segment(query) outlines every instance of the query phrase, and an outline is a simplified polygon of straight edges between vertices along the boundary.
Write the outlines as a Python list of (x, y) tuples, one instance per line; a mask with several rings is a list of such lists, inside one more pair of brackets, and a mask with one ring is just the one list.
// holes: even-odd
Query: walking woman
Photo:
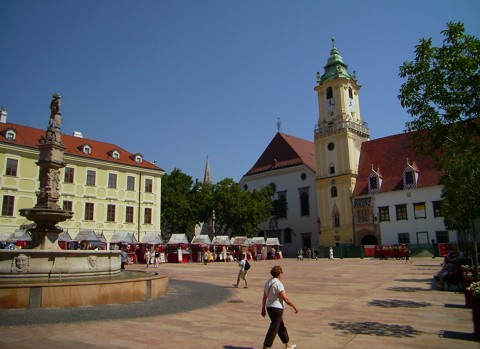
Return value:
[(296, 344), (290, 345), (289, 342), (289, 336), (283, 320), (284, 302), (294, 309), (295, 313), (298, 313), (298, 309), (287, 296), (283, 285), (280, 280), (281, 276), (283, 273), (281, 266), (274, 266), (269, 273), (273, 276), (265, 283), (262, 304), (262, 309), (261, 314), (264, 318), (267, 312), (268, 312), (271, 322), (264, 341), (263, 349), (271, 348), (277, 333), (287, 349), (292, 349), (296, 348)]

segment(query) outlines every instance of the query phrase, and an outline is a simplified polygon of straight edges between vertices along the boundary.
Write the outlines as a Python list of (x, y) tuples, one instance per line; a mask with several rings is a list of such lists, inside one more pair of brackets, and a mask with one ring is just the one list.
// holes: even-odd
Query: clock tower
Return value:
[(358, 84), (355, 72), (351, 75), (336, 47), (334, 38), (332, 38), (332, 47), (323, 76), (317, 71), (317, 84), (314, 89), (317, 93), (319, 110), (318, 122), (315, 131), (316, 184), (318, 213), (320, 224), (320, 246), (331, 246), (354, 243), (354, 232), (351, 195), (355, 186), (358, 170), (359, 157), (362, 143), (369, 140), (370, 132), (360, 113), (359, 96), (360, 85)]

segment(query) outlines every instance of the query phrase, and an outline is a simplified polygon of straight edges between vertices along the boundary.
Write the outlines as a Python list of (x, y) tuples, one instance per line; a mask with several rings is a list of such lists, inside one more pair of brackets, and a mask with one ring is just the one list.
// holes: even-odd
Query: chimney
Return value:
[(0, 111), (0, 123), (6, 124), (7, 122), (7, 114), (8, 116), (6, 108), (1, 108)]

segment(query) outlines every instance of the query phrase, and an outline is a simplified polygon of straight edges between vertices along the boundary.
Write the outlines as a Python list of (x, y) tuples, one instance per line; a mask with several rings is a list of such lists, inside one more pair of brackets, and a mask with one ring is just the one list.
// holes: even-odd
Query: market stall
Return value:
[(249, 241), (247, 237), (245, 236), (236, 236), (238, 237), (233, 237), (231, 238), (231, 242), (233, 253), (234, 258), (235, 260), (239, 260), (241, 259), (241, 255), (244, 254), (248, 255)]
[(78, 241), (82, 250), (106, 250), (107, 241), (103, 233), (98, 233), (93, 230), (89, 230), (85, 229), (87, 230), (82, 230), (76, 235), (75, 240)]
[(123, 247), (127, 253), (127, 260), (126, 264), (132, 264), (137, 262), (135, 251), (137, 247), (137, 240), (133, 232), (123, 231), (115, 232), (111, 238), (108, 242), (109, 246), (108, 247), (109, 250), (121, 250)]
[(14, 249), (15, 247), (14, 243), (8, 242), (8, 241), (12, 234), (11, 232), (2, 232), (4, 233), (0, 233), (0, 249)]
[(190, 243), (191, 259), (194, 262), (203, 262), (204, 258), (204, 252), (210, 249), (211, 241), (208, 235), (198, 235), (194, 237)]
[(268, 259), (279, 259), (283, 258), (281, 247), (282, 246), (278, 238), (267, 238), (266, 242), (267, 252)]
[(58, 235), (58, 243), (61, 249), (66, 250), (73, 250), (77, 249), (79, 243), (72, 239), (72, 238), (69, 233), (64, 231)]
[(141, 240), (138, 248), (136, 252), (137, 260), (142, 263), (145, 263), (145, 253), (147, 250), (150, 251), (150, 255), (152, 259), (149, 264), (154, 264), (155, 252), (159, 252), (159, 263), (166, 263), (167, 259), (166, 254), (164, 247), (164, 242), (161, 236), (161, 233), (157, 232), (146, 232), (144, 236)]
[(250, 255), (252, 259), (260, 260), (264, 260), (263, 256), (266, 254), (264, 252), (266, 248), (266, 242), (264, 237), (254, 237), (250, 239), (249, 246)]
[(8, 238), (7, 242), (15, 245), (14, 249), (20, 249), (29, 248), (32, 240), (30, 232), (28, 230), (20, 229), (19, 230), (15, 230), (15, 232)]
[(234, 261), (234, 256), (231, 244), (230, 238), (227, 236), (215, 236), (212, 241), (213, 249), (213, 251), (220, 253), (221, 253), (222, 257), (222, 261)]
[(187, 236), (184, 234), (172, 234), (167, 244), (167, 259), (169, 263), (187, 263), (190, 259), (189, 242)]

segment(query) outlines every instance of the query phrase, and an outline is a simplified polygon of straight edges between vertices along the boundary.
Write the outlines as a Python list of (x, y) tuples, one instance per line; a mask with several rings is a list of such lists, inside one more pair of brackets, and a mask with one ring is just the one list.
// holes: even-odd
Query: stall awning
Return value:
[(266, 243), (264, 237), (252, 237), (249, 242), (252, 245), (260, 245), (264, 246)]
[(12, 233), (7, 241), (10, 242), (25, 241), (29, 241), (33, 240), (31, 238), (30, 232), (29, 232), (25, 230), (16, 230), (13, 234)]
[(223, 245), (227, 246), (231, 245), (231, 242), (229, 237), (227, 236), (215, 236), (212, 241), (212, 244), (215, 245)]
[(281, 246), (281, 245), (278, 238), (267, 238), (266, 243), (267, 246)]
[(211, 243), (209, 236), (205, 235), (198, 235), (194, 237), (193, 238), (190, 244), (195, 245), (210, 245)]
[(0, 242), (7, 242), (10, 237), (13, 234), (9, 232), (7, 233), (3, 232), (5, 233), (0, 233)]
[(69, 233), (67, 232), (63, 232), (58, 235), (58, 240), (64, 242), (69, 242), (73, 241)]
[(238, 236), (236, 237), (232, 237), (231, 239), (231, 243), (232, 245), (243, 246), (248, 246), (248, 238), (245, 236)]
[(178, 244), (189, 244), (189, 242), (187, 236), (184, 234), (172, 234), (167, 244), (171, 245)]
[(107, 242), (105, 237), (104, 237), (103, 233), (97, 233), (93, 230), (81, 230), (77, 235), (75, 238), (76, 241), (84, 241), (101, 242), (105, 243)]
[(147, 232), (140, 242), (143, 244), (150, 244), (154, 245), (163, 244), (164, 242), (162, 238), (161, 239), (161, 234), (158, 232)]
[(112, 243), (123, 243), (128, 244), (137, 243), (137, 241), (135, 237), (133, 232), (122, 231), (120, 232), (115, 232), (109, 242)]

